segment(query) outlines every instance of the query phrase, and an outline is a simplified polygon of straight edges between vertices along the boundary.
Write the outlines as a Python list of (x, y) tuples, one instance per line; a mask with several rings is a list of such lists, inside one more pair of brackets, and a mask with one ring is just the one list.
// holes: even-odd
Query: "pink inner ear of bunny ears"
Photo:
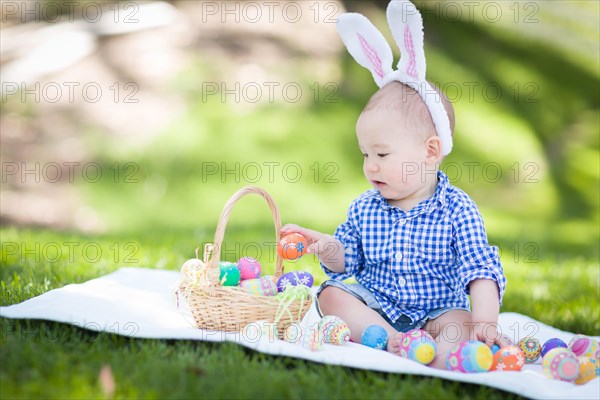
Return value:
[(418, 79), (416, 67), (416, 58), (413, 41), (412, 35), (407, 24), (404, 29), (404, 44), (408, 54), (409, 58), (409, 64), (408, 62), (406, 73), (414, 79)]
[(364, 37), (357, 33), (360, 43), (364, 53), (373, 65), (373, 70), (381, 79), (385, 75), (382, 67), (382, 63), (377, 53)]

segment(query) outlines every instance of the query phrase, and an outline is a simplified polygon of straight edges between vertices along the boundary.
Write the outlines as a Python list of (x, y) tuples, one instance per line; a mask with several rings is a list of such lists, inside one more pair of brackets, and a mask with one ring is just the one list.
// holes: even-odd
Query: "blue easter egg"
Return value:
[(385, 349), (387, 344), (388, 337), (387, 333), (384, 328), (378, 325), (370, 325), (362, 332), (361, 339), (361, 344), (377, 349)]

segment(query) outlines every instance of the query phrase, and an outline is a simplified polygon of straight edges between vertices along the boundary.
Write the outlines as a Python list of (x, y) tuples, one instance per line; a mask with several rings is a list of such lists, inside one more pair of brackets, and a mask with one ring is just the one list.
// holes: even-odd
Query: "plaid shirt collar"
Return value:
[(447, 175), (441, 171), (437, 172), (438, 183), (435, 191), (433, 195), (419, 203), (408, 212), (406, 212), (395, 206), (389, 204), (389, 203), (381, 194), (378, 190), (375, 190), (376, 193), (374, 199), (379, 202), (382, 209), (391, 212), (397, 212), (406, 214), (406, 217), (411, 217), (419, 215), (425, 212), (429, 212), (435, 209), (438, 203), (443, 207), (446, 203), (446, 192), (449, 185), (449, 181)]

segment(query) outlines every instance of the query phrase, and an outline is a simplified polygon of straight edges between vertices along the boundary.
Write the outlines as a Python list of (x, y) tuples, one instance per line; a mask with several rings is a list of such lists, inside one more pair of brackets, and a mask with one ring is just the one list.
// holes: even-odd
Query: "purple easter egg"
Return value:
[(302, 271), (294, 271), (283, 274), (277, 281), (277, 288), (279, 292), (283, 291), (289, 286), (293, 286), (304, 285), (310, 287), (312, 287), (314, 280), (313, 276), (310, 273)]

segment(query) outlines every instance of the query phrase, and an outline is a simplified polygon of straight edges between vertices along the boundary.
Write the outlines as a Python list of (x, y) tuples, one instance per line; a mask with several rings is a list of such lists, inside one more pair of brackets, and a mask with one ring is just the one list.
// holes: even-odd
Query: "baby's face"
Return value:
[(382, 109), (374, 109), (362, 113), (357, 122), (356, 129), (359, 146), (364, 158), (363, 170), (366, 177), (373, 187), (379, 190), (381, 194), (391, 205), (399, 205), (398, 201), (419, 195), (437, 176), (437, 165), (427, 157), (427, 148), (425, 136), (413, 131), (401, 121), (393, 111)]

